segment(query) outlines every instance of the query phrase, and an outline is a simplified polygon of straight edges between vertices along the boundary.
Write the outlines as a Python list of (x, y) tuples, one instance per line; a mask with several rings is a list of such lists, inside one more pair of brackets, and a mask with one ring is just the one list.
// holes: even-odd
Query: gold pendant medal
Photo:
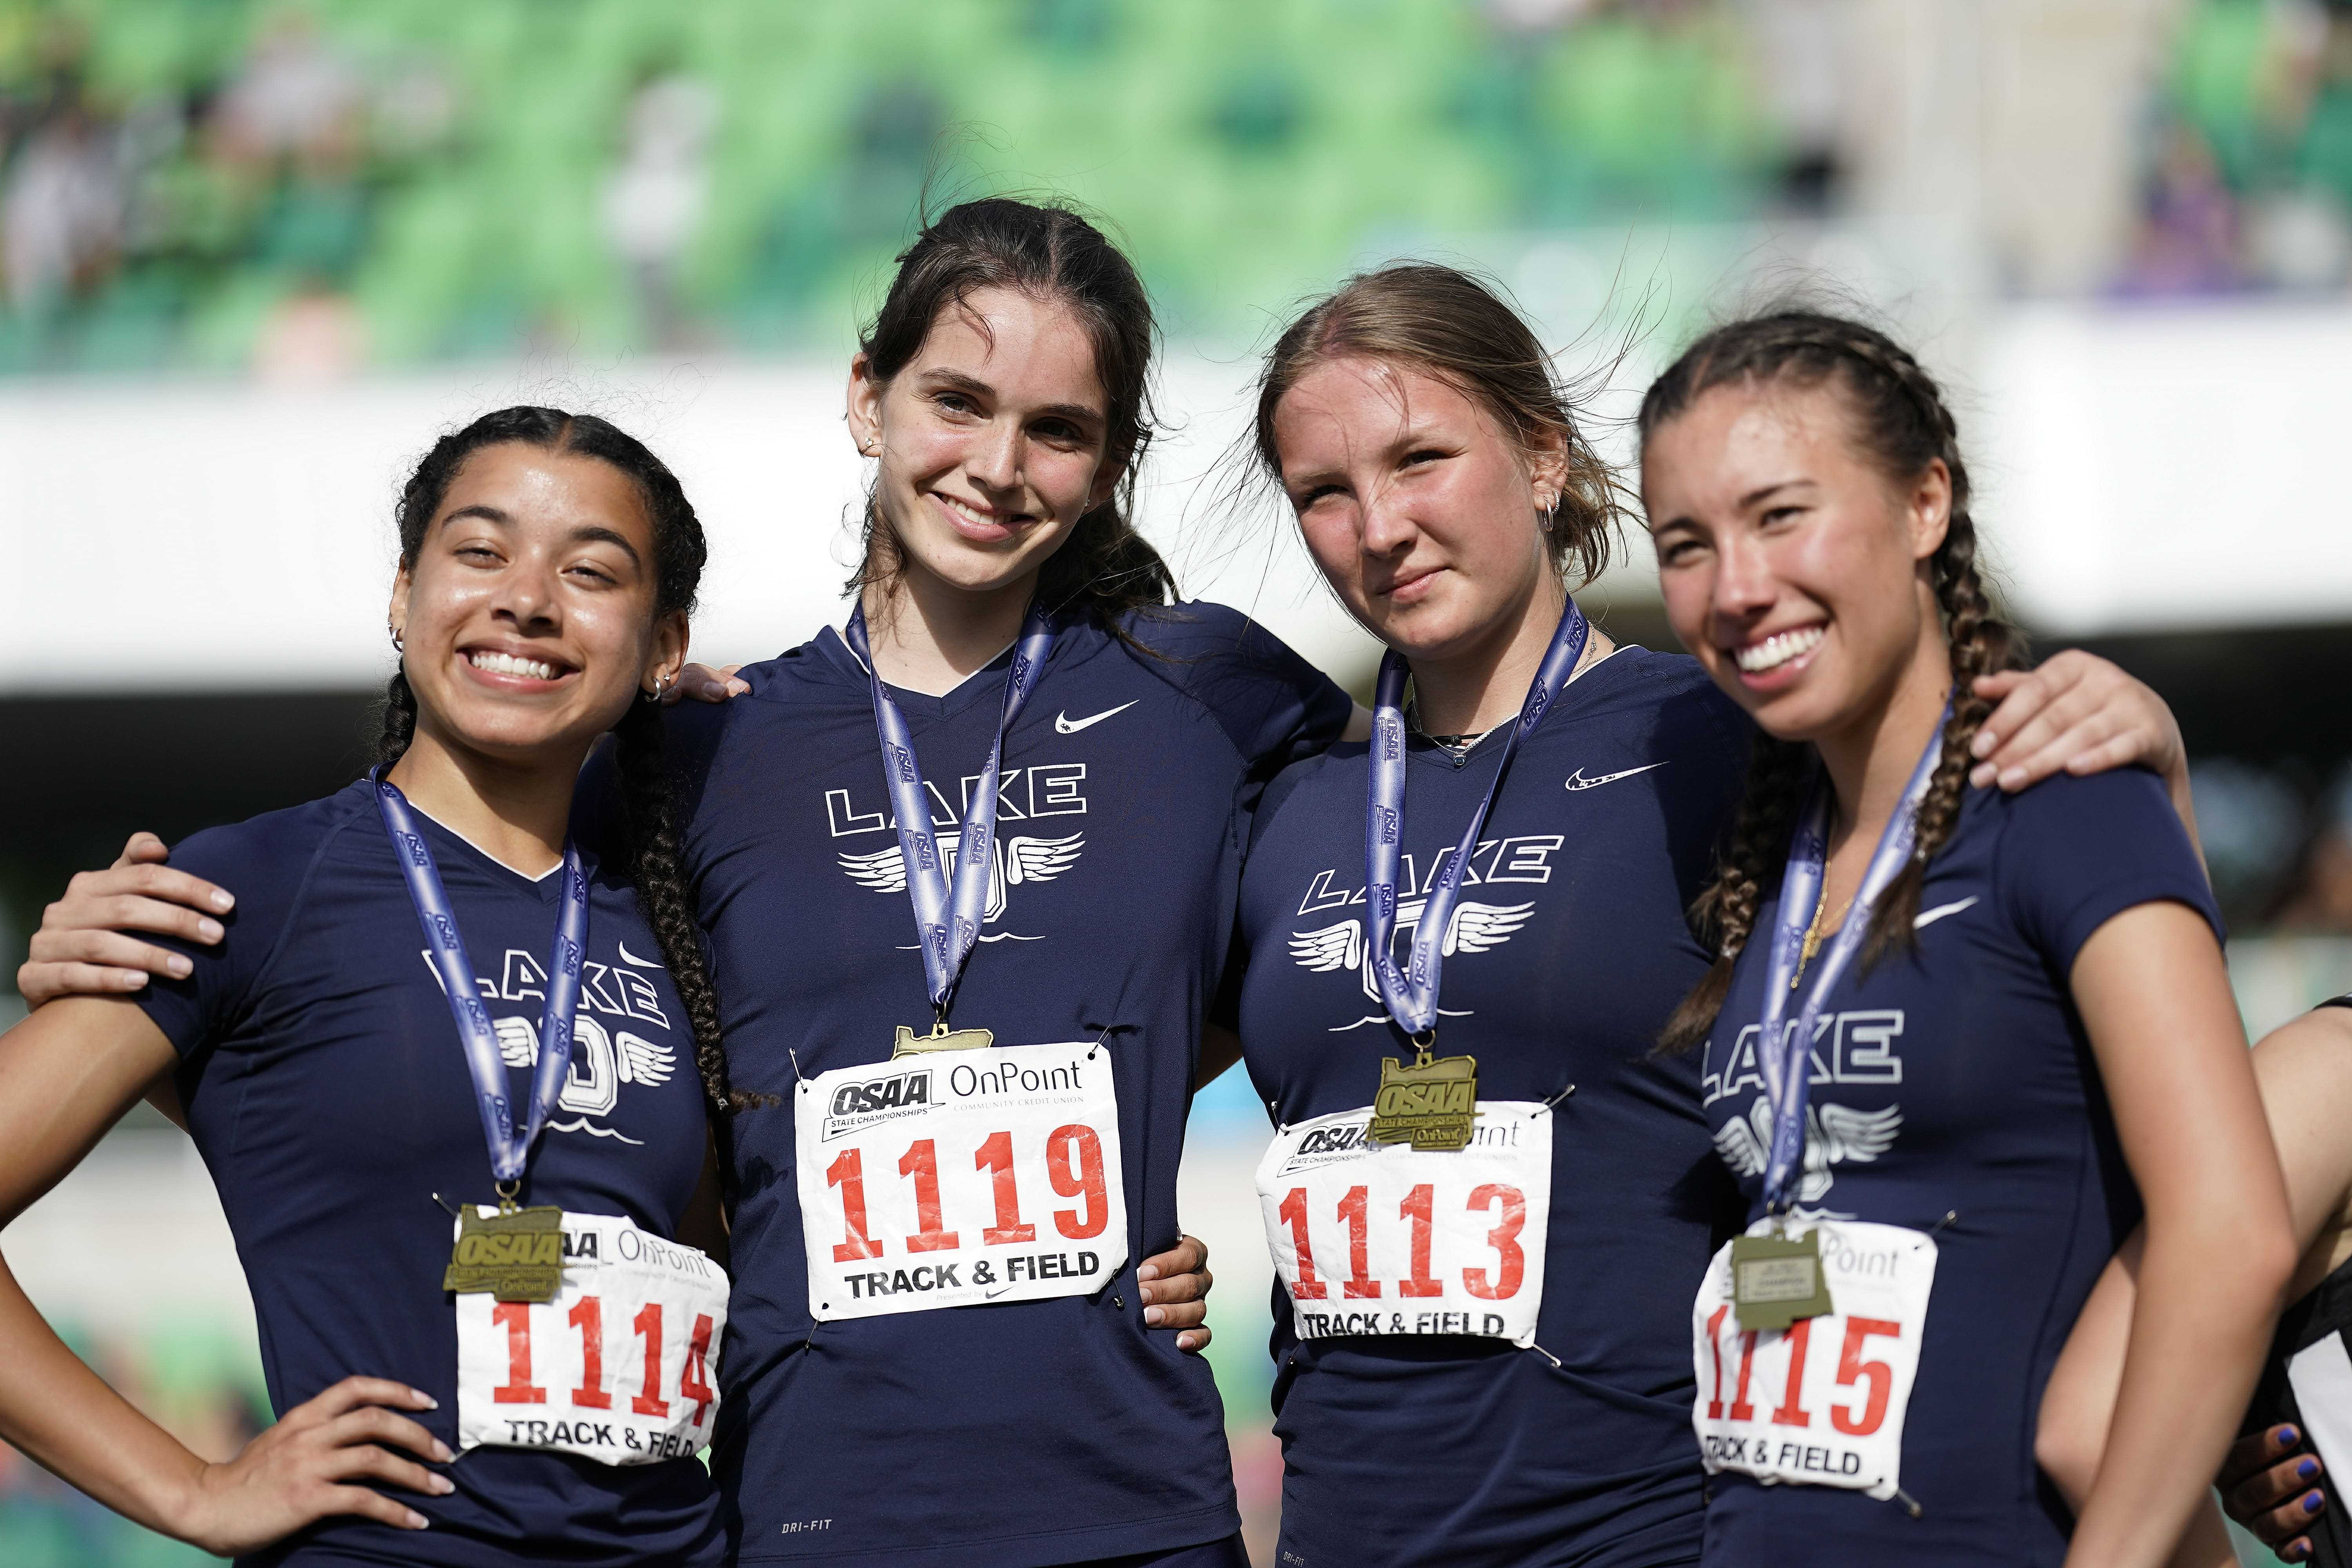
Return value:
[(892, 1056), (893, 1059), (908, 1056), (936, 1052), (990, 1048), (992, 1045), (992, 1032), (985, 1028), (950, 1029), (943, 1014), (928, 1035), (918, 1036), (907, 1026), (898, 1026), (896, 1029)]
[(1801, 1239), (1786, 1236), (1776, 1223), (1774, 1234), (1736, 1237), (1732, 1243), (1731, 1263), (1736, 1314), (1741, 1330), (1751, 1331), (1786, 1330), (1797, 1321), (1831, 1314), (1833, 1309), (1821, 1264), (1819, 1228), (1809, 1230)]
[(551, 1205), (518, 1207), (508, 1192), (500, 1192), (500, 1212), (486, 1216), (469, 1204), (460, 1211), (458, 1234), (442, 1289), (457, 1294), (489, 1292), (499, 1301), (549, 1302), (559, 1293), (563, 1265), (562, 1208)]
[(1369, 1141), (1382, 1143), (1408, 1142), (1415, 1151), (1459, 1151), (1470, 1142), (1475, 1119), (1476, 1058), (1466, 1055), (1437, 1058), (1430, 1051), (1434, 1034), (1416, 1038), (1418, 1057), (1410, 1066), (1401, 1058), (1382, 1058), (1380, 1087), (1373, 1103), (1374, 1114), (1364, 1134)]

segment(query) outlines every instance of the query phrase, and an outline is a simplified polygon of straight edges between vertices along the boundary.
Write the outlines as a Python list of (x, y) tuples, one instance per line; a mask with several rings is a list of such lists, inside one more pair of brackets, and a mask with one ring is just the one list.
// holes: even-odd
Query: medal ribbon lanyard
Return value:
[(1589, 637), (1589, 624), (1570, 598), (1502, 751), (1494, 778), (1454, 850), (1439, 869), (1415, 928), (1406, 969), (1401, 972), (1391, 952), (1398, 909), (1397, 882), (1403, 820), (1406, 745), (1402, 703), (1408, 667), (1393, 648), (1383, 656), (1376, 689), (1367, 823), (1367, 910), (1371, 963), (1388, 1013), (1425, 1054), (1434, 1038), (1444, 939), (1459, 895), (1465, 873), (1517, 748), (1541, 721), (1577, 668)]
[(1948, 705), (1874, 851), (1847, 916), (1820, 958), (1792, 1027), (1786, 1021), (1805, 941), (1822, 895), (1831, 792), (1825, 777), (1817, 774), (1787, 861), (1767, 970), (1764, 1011), (1758, 1036), (1758, 1053), (1773, 1109), (1772, 1139), (1763, 1181), (1767, 1213), (1777, 1215), (1788, 1212), (1805, 1143), (1811, 1089), (1811, 1046), (1823, 1004), (1863, 943), (1877, 900), (1900, 873), (1916, 844), (1916, 812), (1936, 770), (1951, 710)]
[(579, 852), (567, 837), (563, 855), (559, 920), (546, 979), (547, 990), (527, 1123), (516, 1128), (507, 1090), (507, 1072), (496, 1032), (479, 995), (478, 985), (429, 846), (417, 829), (404, 795), (379, 772), (373, 779), (378, 808), (393, 844), (464, 1047), (499, 1194), (510, 1205), (525, 1174), (530, 1152), (563, 1091), (572, 1056), (573, 1023), (581, 987), (589, 896)]
[(1054, 625), (1045, 609), (1033, 600), (1013, 652), (999, 722), (982, 770), (963, 811), (951, 888), (937, 841), (911, 733), (900, 710), (876, 669), (861, 605), (849, 619), (845, 639), (868, 673), (876, 720), (909, 896), (913, 904), (935, 1025), (943, 1031), (952, 998), (979, 933), (993, 868), (1001, 757), (1004, 739), (1037, 684), (1055, 638)]

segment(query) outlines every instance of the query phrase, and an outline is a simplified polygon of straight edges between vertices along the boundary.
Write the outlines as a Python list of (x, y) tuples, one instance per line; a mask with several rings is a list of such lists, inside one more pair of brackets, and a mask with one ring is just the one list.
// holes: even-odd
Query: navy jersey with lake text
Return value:
[[(1954, 836), (1929, 865), (1916, 925), (1916, 952), (1848, 971), (1822, 1006), (1811, 1052), (1811, 1125), (1795, 1211), (1931, 1231), (1939, 1252), (1903, 1436), (1901, 1488), (1920, 1505), (1919, 1518), (1854, 1490), (1713, 1478), (1706, 1561), (1729, 1567), (2061, 1563), (2070, 1517), (2032, 1456), (2037, 1412), (2052, 1368), (2100, 1270), (2140, 1218), (2138, 1193), (2121, 1153), (2087, 1035), (2071, 997), (2068, 974), (2083, 945), (2105, 921), (2141, 903), (2175, 900), (2221, 925), (2203, 872), (2158, 779), (2133, 768), (2085, 778), (2059, 775), (2020, 794), (1969, 790)], [(1765, 901), (1706, 1054), (1701, 1083), (1719, 1148), (1759, 1216), (1764, 1088), (1754, 1045), (1778, 889)]]
[[(1466, 873), (1444, 963), (1437, 1051), (1475, 1056), (1480, 1100), (1545, 1101), (1575, 1086), (1554, 1110), (1550, 1214), (1537, 1342), (1547, 1353), (1466, 1337), (1365, 1336), (1297, 1342), (1283, 1286), (1276, 1282), (1276, 1428), (1286, 1456), (1281, 1556), (1286, 1568), (1371, 1564), (1664, 1564), (1698, 1559), (1701, 1471), (1690, 1425), (1689, 1300), (1719, 1235), (1738, 1219), (1737, 1195), (1715, 1159), (1699, 1106), (1696, 1061), (1653, 1056), (1658, 1028), (1708, 965), (1684, 913), (1707, 876), (1745, 766), (1749, 725), (1689, 658), (1624, 647), (1570, 683), (1515, 757)], [(1370, 1104), (1383, 1057), (1412, 1058), (1367, 963), (1364, 885), (1368, 746), (1350, 742), (1285, 773), (1263, 805), (1244, 881), (1240, 933), (1248, 952), (1237, 1019), (1255, 1089), (1286, 1124)], [(1402, 952), (1432, 882), (1492, 780), (1506, 733), (1495, 731), (1460, 758), (1416, 734), (1408, 739), (1398, 939)]]
[[(715, 1470), (736, 1517), (740, 1561), (867, 1565), (975, 1562), (1021, 1568), (1218, 1541), (1238, 1529), (1221, 1406), (1208, 1363), (1143, 1324), (1134, 1266), (1177, 1241), (1176, 1177), (1201, 1024), (1226, 956), (1240, 861), (1256, 795), (1282, 766), (1335, 738), (1349, 712), (1344, 693), (1232, 610), (1192, 604), (1131, 616), (1127, 626), (1147, 652), (1088, 625), (1066, 626), (1003, 752), (995, 851), (980, 937), (956, 997), (955, 1024), (992, 1029), (999, 1045), (1101, 1039), (1114, 1068), (1129, 1230), (1128, 1264), (1091, 1294), (812, 1323), (790, 1100), (797, 1076), (888, 1059), (897, 1026), (926, 1033), (932, 1020), (865, 671), (835, 631), (741, 674), (753, 689), (722, 706), (673, 709), (670, 732), (695, 792), (686, 848), (715, 960), (734, 1082), (786, 1102), (736, 1117), (731, 1131), (734, 1287)], [(898, 690), (941, 836), (954, 836), (1000, 717), (1006, 664), (1002, 658), (942, 698)]]
[[(173, 943), (195, 964), (188, 980), (155, 979), (138, 1001), (183, 1056), (177, 1081), (191, 1131), (218, 1189), (254, 1298), (268, 1394), (280, 1415), (353, 1373), (401, 1380), (436, 1397), (438, 1410), (409, 1414), (454, 1449), (457, 1446), (457, 1321), (441, 1280), (453, 1249), (452, 1215), (436, 1201), (494, 1202), (490, 1166), (463, 1047), (369, 784), (363, 780), (318, 802), (193, 836), (172, 850), (173, 867), (233, 889), (238, 901), (217, 948)], [(571, 1078), (531, 1162), (521, 1201), (627, 1218), (644, 1230), (673, 1237), (704, 1167), (706, 1120), (691, 1033), (633, 889), (587, 858), (591, 906)], [(570, 1456), (478, 1447), (443, 1469), (457, 1489), (446, 1498), (382, 1489), (432, 1521), (423, 1532), (349, 1518), (325, 1521), (252, 1561), (499, 1565), (558, 1561), (583, 1564), (718, 1563), (725, 1543), (715, 1488), (695, 1460), (614, 1468)], [(562, 878), (528, 879), (491, 859), (418, 811), (499, 1038), (514, 1104), (527, 1104)]]

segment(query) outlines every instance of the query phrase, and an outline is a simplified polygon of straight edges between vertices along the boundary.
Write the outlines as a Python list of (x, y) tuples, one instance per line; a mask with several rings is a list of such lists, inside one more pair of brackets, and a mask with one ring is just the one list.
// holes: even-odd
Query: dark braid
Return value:
[(616, 727), (616, 763), (623, 787), (632, 877), (644, 913), (656, 936), (685, 1007), (696, 1043), (696, 1060), (709, 1102), (724, 1112), (774, 1103), (773, 1098), (732, 1090), (723, 1049), (718, 996), (709, 974), (706, 949), (680, 860), (673, 779), (664, 755), (665, 725), (657, 704), (635, 701)]
[[(599, 417), (526, 405), (498, 410), (436, 441), (404, 485), (395, 513), (403, 569), (414, 569), (431, 523), (466, 458), (485, 447), (511, 443), (604, 461), (636, 482), (653, 526), (656, 587), (653, 618), (690, 613), (709, 552), (698, 519), (673, 472), (636, 439)], [(723, 1112), (773, 1101), (731, 1089), (721, 1046), (719, 1005), (680, 858), (673, 777), (663, 755), (663, 725), (657, 708), (639, 700), (615, 727), (627, 826), (622, 858), (693, 1030), (697, 1062), (710, 1103)], [(396, 669), (388, 685), (378, 751), (383, 763), (395, 762), (412, 742), (417, 717), (415, 698), (403, 670)]]
[[(1848, 402), (1857, 445), (1891, 481), (1908, 484), (1939, 460), (1948, 472), (1951, 495), (1945, 538), (1929, 563), (1930, 579), (1948, 643), (1954, 684), (1953, 712), (1944, 730), (1938, 761), (1917, 812), (1915, 852), (1874, 910), (1862, 960), (1865, 968), (1898, 949), (1909, 951), (1927, 868), (1955, 831), (1973, 763), (1969, 744), (1993, 705), (1972, 689), (1975, 678), (2015, 666), (2023, 652), (2022, 637), (1997, 617), (1978, 570), (1970, 483), (1960, 452), (1957, 426), (1937, 384), (1913, 355), (1884, 334), (1858, 322), (1793, 310), (1732, 323), (1706, 334), (1653, 384), (1643, 402), (1638, 426), (1644, 441), (1707, 391), (1736, 383), (1836, 387)], [(1732, 840), (1714, 881), (1693, 905), (1694, 924), (1717, 956), (1707, 975), (1680, 1005), (1660, 1036), (1662, 1049), (1686, 1049), (1705, 1041), (1727, 994), (1732, 964), (1751, 935), (1765, 889), (1782, 865), (1812, 763), (1811, 748), (1759, 735)]]

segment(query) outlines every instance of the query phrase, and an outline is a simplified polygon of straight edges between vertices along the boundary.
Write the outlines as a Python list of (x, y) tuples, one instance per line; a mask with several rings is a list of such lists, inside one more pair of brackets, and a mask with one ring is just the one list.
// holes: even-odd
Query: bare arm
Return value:
[(2119, 1137), (2146, 1206), (2145, 1236), (2107, 1441), (2077, 1522), (2069, 1564), (2164, 1564), (2200, 1507), (2245, 1407), (2295, 1255), (2286, 1196), (2217, 942), (2200, 917), (2182, 905), (2162, 902), (2135, 907), (2106, 921), (2083, 947), (2069, 978), (2106, 1087)]
[[(48, 1469), (130, 1520), (225, 1556), (248, 1552), (328, 1515), (352, 1513), (413, 1529), (426, 1523), (415, 1511), (353, 1481), (367, 1479), (439, 1494), (454, 1489), (446, 1479), (377, 1444), (394, 1443), (446, 1461), (449, 1451), (415, 1423), (386, 1407), (429, 1408), (431, 1398), (397, 1383), (352, 1377), (289, 1414), (227, 1464), (206, 1463), (128, 1403), (66, 1347), (0, 1259), (0, 1436)], [(0, 1223), (10, 1223), (78, 1163), (95, 1142), (175, 1059), (168, 1041), (145, 1014), (121, 1001), (79, 997), (45, 1008), (0, 1037)]]
[[(2294, 1019), (2266, 1036), (2252, 1052), (2252, 1067), (2284, 1180), (2294, 1238), (2301, 1256), (2289, 1295), (2306, 1289), (2340, 1262), (2347, 1208), (2352, 1205), (2352, 1142), (2341, 1135), (2352, 1108), (2352, 1009), (2323, 1008)], [(2098, 1469), (2108, 1437), (2137, 1294), (2140, 1238), (2137, 1234), (2105, 1271), (2060, 1358), (2044, 1397), (2037, 1451), (2044, 1468), (2078, 1508)], [(2308, 1555), (2308, 1542), (2295, 1552), (2301, 1529), (2319, 1510), (2305, 1503), (2321, 1469), (2315, 1456), (2296, 1455), (2273, 1427), (2232, 1446), (2221, 1479), (2230, 1512), (2293, 1562)]]

